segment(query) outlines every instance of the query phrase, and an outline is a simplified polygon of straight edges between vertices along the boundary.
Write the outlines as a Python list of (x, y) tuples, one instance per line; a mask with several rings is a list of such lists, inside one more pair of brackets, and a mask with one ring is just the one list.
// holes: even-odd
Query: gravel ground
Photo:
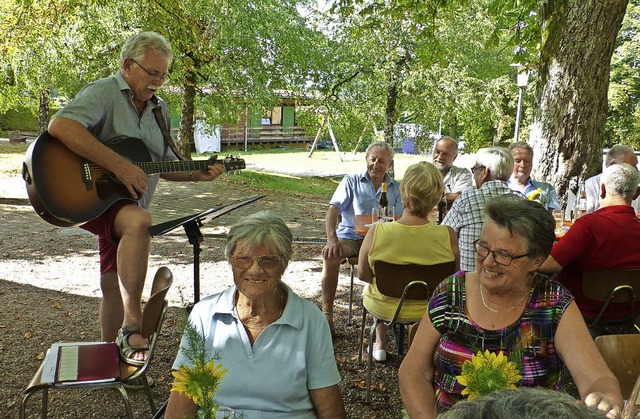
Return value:
[[(16, 418), (24, 389), (37, 369), (46, 350), (52, 343), (59, 341), (99, 339), (97, 316), (100, 293), (98, 281), (98, 260), (95, 239), (80, 229), (55, 227), (42, 221), (29, 205), (19, 171), (22, 155), (3, 155), (0, 141), (0, 350), (3, 354), (0, 363), (5, 379), (0, 389), (0, 418)], [(324, 215), (329, 197), (306, 199), (269, 193), (266, 197), (204, 225), (200, 270), (202, 297), (221, 290), (231, 285), (231, 274), (227, 263), (223, 261), (224, 232), (237, 218), (261, 209), (270, 209), (281, 215), (294, 232), (296, 256), (282, 279), (300, 295), (320, 305), (321, 251), (324, 239)], [(401, 418), (401, 403), (397, 385), (397, 370), (401, 358), (390, 352), (387, 362), (374, 365), (372, 405), (364, 404), (364, 382), (366, 367), (357, 361), (362, 285), (356, 279), (353, 322), (347, 325), (349, 267), (344, 265), (341, 273), (335, 312), (335, 319), (338, 336), (333, 344), (342, 378), (340, 386), (350, 418)], [(175, 356), (186, 311), (184, 307), (193, 300), (193, 249), (181, 229), (153, 239), (147, 284), (159, 266), (169, 266), (176, 279), (168, 295), (170, 307), (150, 375), (155, 381), (153, 392), (157, 405), (167, 399), (171, 381), (170, 366)], [(264, 191), (234, 185), (221, 179), (211, 184), (160, 184), (152, 209), (155, 221), (159, 222), (195, 213)], [(51, 391), (49, 398), (49, 418), (103, 418), (121, 417), (123, 409), (116, 393), (108, 390)], [(353, 161), (338, 162), (335, 153), (315, 153), (311, 160), (305, 154), (296, 159), (286, 155), (287, 167), (302, 165), (340, 167), (333, 175), (364, 169), (363, 154)], [(129, 391), (135, 417), (151, 417), (151, 411), (142, 391)], [(255, 163), (253, 169), (277, 171), (276, 163)], [(37, 417), (38, 397), (29, 402), (28, 417)], [(300, 176), (309, 173), (292, 168), (288, 175)], [(403, 158), (397, 156), (396, 161), (419, 161), (420, 157)]]

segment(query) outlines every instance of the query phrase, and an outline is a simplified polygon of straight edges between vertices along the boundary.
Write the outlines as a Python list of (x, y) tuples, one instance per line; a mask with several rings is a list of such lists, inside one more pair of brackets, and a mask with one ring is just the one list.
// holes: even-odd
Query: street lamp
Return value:
[(520, 128), (521, 114), (523, 92), (528, 83), (529, 72), (526, 67), (519, 63), (515, 63), (510, 65), (516, 68), (517, 74), (516, 84), (519, 89), (516, 120), (515, 131), (515, 141), (518, 142)]

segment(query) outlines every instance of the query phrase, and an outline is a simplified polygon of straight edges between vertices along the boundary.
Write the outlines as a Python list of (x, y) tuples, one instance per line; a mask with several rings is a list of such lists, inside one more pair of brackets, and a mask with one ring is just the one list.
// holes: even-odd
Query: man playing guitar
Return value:
[(148, 342), (140, 335), (141, 317), (141, 298), (146, 275), (151, 240), (148, 230), (153, 220), (147, 209), (160, 176), (171, 181), (212, 181), (224, 171), (224, 165), (212, 164), (205, 170), (169, 173), (147, 176), (144, 171), (106, 145), (127, 138), (138, 138), (144, 142), (153, 161), (176, 160), (177, 156), (166, 144), (159, 124), (154, 115), (153, 108), (160, 105), (165, 120), (169, 120), (168, 107), (155, 94), (166, 80), (173, 49), (163, 36), (152, 32), (141, 32), (131, 37), (123, 46), (119, 72), (111, 77), (91, 83), (80, 91), (74, 101), (55, 114), (48, 128), (49, 132), (73, 152), (107, 169), (124, 185), (133, 199), (141, 198), (138, 203), (129, 201), (118, 201), (98, 217), (80, 226), (97, 235), (99, 242), (102, 298), (100, 310), (101, 339), (105, 341), (117, 341), (125, 361), (138, 365), (144, 361), (147, 355)]

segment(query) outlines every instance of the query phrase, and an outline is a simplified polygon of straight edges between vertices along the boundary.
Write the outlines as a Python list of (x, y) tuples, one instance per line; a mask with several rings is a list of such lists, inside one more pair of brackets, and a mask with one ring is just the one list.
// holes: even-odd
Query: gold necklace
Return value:
[(526, 293), (519, 299), (517, 303), (507, 310), (497, 310), (489, 306), (486, 301), (485, 298), (483, 291), (483, 286), (484, 285), (480, 284), (480, 289), (481, 299), (484, 306), (486, 308), (492, 312), (497, 313), (507, 313), (515, 309), (530, 293), (530, 291)]

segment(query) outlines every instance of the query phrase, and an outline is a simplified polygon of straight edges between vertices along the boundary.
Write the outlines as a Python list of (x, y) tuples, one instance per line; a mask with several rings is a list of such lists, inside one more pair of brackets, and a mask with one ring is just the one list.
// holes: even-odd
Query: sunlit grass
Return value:
[(323, 197), (329, 199), (335, 190), (341, 178), (302, 177), (268, 174), (259, 172), (247, 171), (243, 171), (242, 175), (238, 176), (228, 176), (228, 182), (259, 189), (267, 191), (280, 192), (284, 192), (293, 195), (315, 197)]

